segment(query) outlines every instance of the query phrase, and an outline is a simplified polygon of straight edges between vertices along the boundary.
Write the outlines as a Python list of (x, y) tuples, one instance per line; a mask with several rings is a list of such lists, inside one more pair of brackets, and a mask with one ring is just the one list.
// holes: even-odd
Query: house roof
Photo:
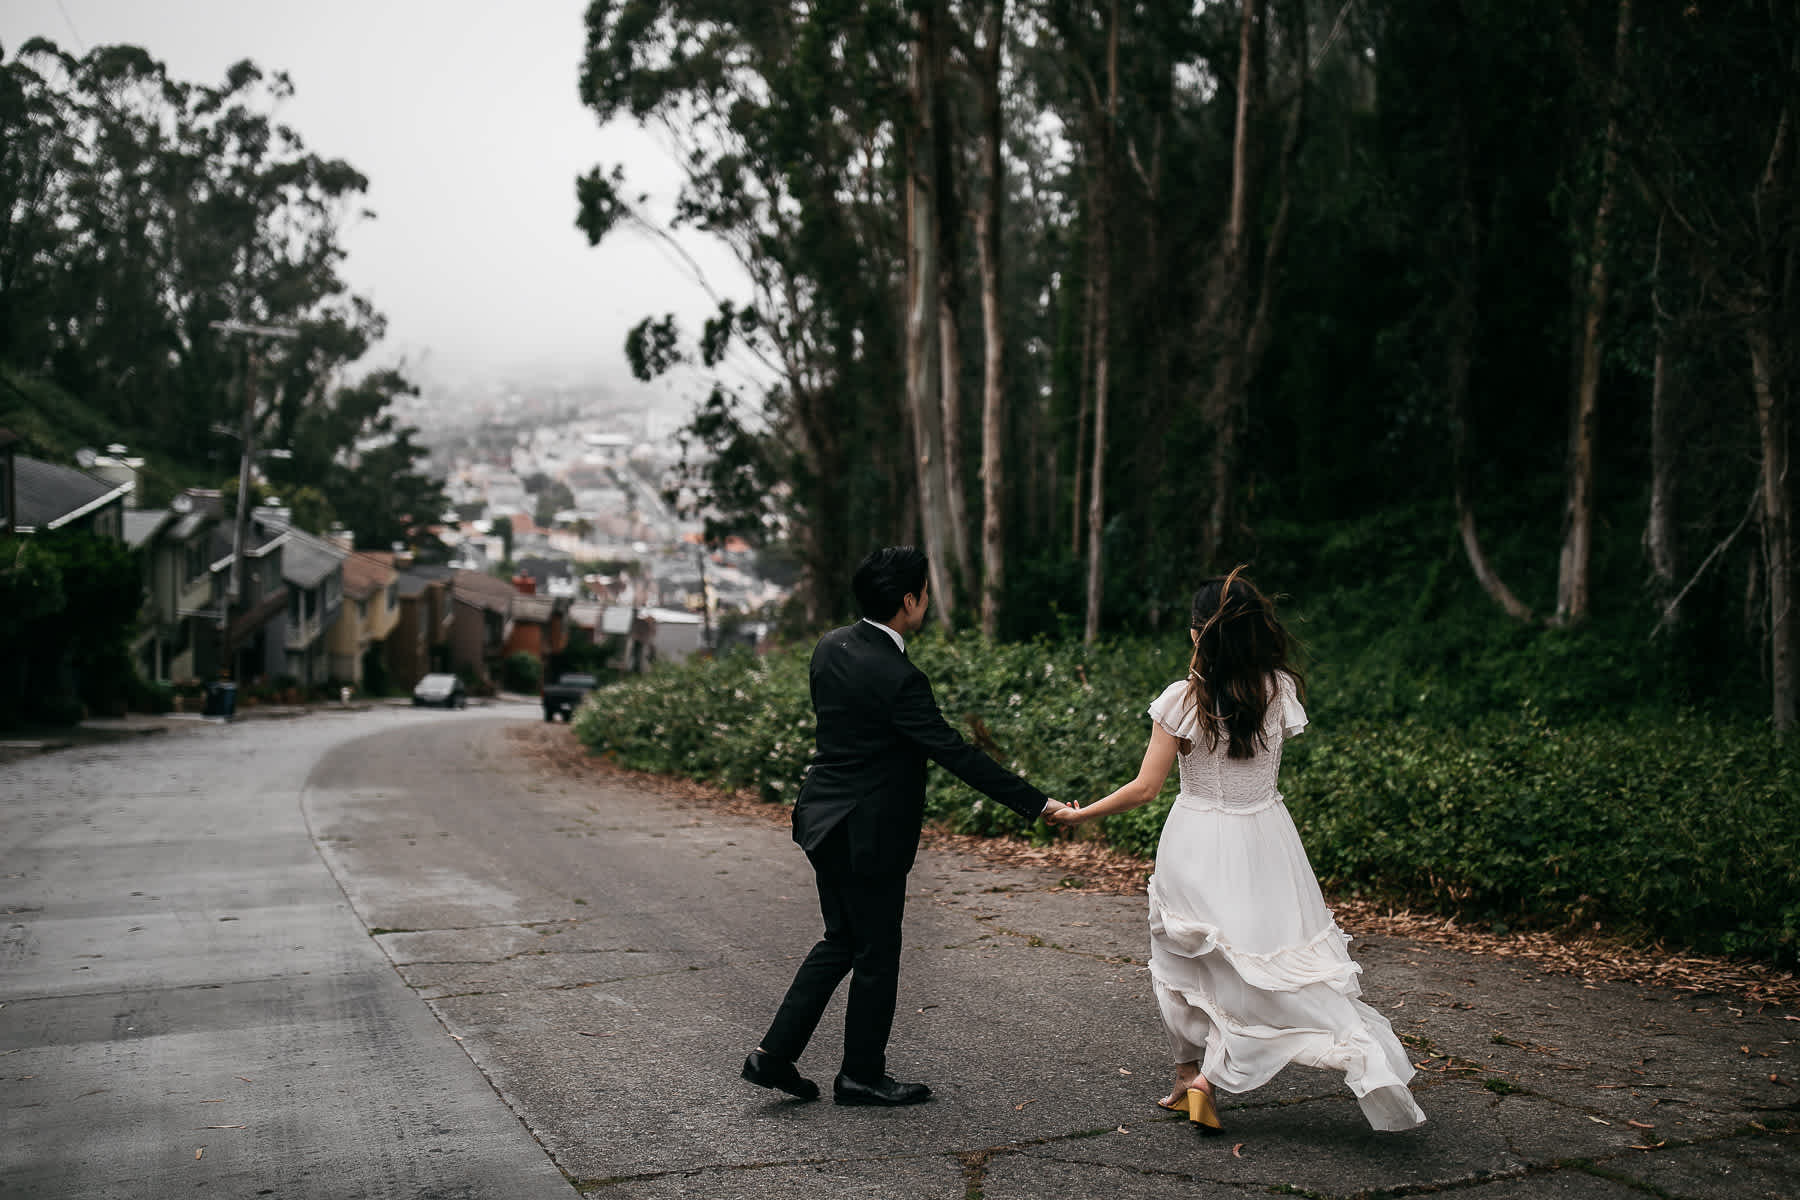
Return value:
[(585, 629), (597, 630), (601, 619), (602, 605), (594, 602), (577, 602), (569, 606), (567, 617), (570, 623)]
[(339, 569), (349, 553), (334, 545), (301, 530), (285, 527), (276, 527), (289, 536), (283, 555), (282, 566), (283, 581), (290, 585), (307, 589), (319, 586), (335, 571)]
[(472, 606), (498, 613), (509, 613), (512, 599), (518, 593), (510, 583), (478, 571), (458, 570), (452, 574), (452, 592), (456, 599)]
[(364, 599), (395, 582), (397, 574), (391, 564), (364, 552), (349, 553), (343, 564), (345, 594), (354, 599)]
[[(245, 552), (248, 557), (261, 557), (269, 550), (279, 545), (284, 545), (288, 530), (264, 530), (254, 522), (249, 522), (246, 531)], [(211, 538), (212, 570), (229, 569), (233, 549), (233, 522), (225, 521), (214, 526)]]
[(22, 531), (57, 529), (129, 494), (136, 486), (132, 483), (115, 484), (74, 469), (16, 454), (14, 484), (16, 505), (15, 526)]
[(153, 539), (172, 516), (170, 510), (127, 510), (124, 514), (124, 541), (129, 549), (139, 549)]
[(631, 632), (633, 623), (634, 611), (630, 606), (608, 606), (603, 610), (599, 632), (609, 635), (625, 635)]
[(549, 622), (554, 611), (554, 600), (549, 596), (517, 594), (513, 597), (510, 613), (511, 618), (515, 621)]
[(195, 511), (185, 514), (174, 526), (170, 535), (175, 541), (188, 541), (206, 525), (216, 519), (216, 514), (205, 511)]

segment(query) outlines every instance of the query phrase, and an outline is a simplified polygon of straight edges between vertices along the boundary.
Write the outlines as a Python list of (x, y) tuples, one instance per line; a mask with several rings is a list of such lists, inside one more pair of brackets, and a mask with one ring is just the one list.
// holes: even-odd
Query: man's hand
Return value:
[(1079, 806), (1071, 805), (1050, 798), (1041, 814), (1048, 823), (1073, 826), (1079, 822)]

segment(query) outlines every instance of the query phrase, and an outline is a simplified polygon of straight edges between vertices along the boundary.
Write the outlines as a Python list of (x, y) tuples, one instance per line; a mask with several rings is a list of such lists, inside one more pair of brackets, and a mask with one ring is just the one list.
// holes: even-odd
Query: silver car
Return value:
[(460, 709), (466, 707), (467, 695), (463, 682), (456, 675), (445, 673), (435, 673), (424, 676), (413, 688), (412, 701), (414, 706), (437, 706)]

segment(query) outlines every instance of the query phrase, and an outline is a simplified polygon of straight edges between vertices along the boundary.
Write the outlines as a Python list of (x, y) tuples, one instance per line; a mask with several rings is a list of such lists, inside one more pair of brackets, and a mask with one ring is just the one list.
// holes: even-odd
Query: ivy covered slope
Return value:
[[(1328, 888), (1508, 925), (1577, 928), (1792, 963), (1800, 933), (1800, 803), (1800, 749), (1779, 743), (1764, 721), (1676, 709), (1585, 715), (1579, 707), (1515, 696), (1513, 705), (1469, 715), (1496, 698), (1491, 683), (1471, 684), (1471, 696), (1412, 677), (1394, 689), (1433, 699), (1406, 712), (1390, 696), (1368, 703), (1376, 670), (1319, 633), (1309, 706), (1314, 723), (1284, 753), (1282, 785), (1316, 869)], [(1145, 708), (1160, 689), (1186, 672), (1181, 634), (1099, 644), (988, 644), (975, 637), (927, 634), (908, 644), (953, 724), (1054, 797), (1090, 802), (1134, 775), (1149, 732)], [(813, 744), (804, 646), (759, 657), (743, 654), (673, 668), (597, 691), (573, 721), (578, 738), (619, 765), (758, 791), (767, 801), (792, 803)], [(943, 771), (932, 771), (927, 816), (955, 831), (1045, 839), (1056, 835), (984, 800)], [(1103, 822), (1102, 837), (1149, 860), (1175, 788), (1173, 777), (1159, 802)], [(1528, 692), (1534, 670), (1515, 655), (1513, 674)], [(1565, 645), (1538, 653), (1564, 659), (1576, 652)]]

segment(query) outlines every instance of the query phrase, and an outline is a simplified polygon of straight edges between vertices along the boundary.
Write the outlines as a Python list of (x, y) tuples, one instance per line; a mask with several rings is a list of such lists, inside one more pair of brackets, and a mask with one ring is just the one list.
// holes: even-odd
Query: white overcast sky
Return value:
[[(586, 0), (530, 0), (517, 4), (459, 0), (0, 0), (0, 41), (9, 60), (29, 37), (44, 35), (75, 54), (109, 42), (142, 45), (181, 81), (215, 83), (240, 58), (290, 74), (296, 93), (279, 114), (315, 154), (345, 159), (370, 179), (366, 203), (377, 215), (346, 230), (344, 275), (389, 321), (389, 337), (370, 359), (381, 362), (404, 358), (423, 378), (442, 383), (480, 378), (592, 377), (628, 381), (622, 347), (626, 330), (644, 315), (674, 311), (691, 333), (713, 304), (666, 250), (639, 233), (617, 232), (595, 249), (575, 227), (574, 180), (595, 164), (625, 163), (629, 186), (652, 195), (651, 208), (666, 213), (679, 184), (674, 158), (649, 135), (629, 125), (602, 130), (577, 95)], [(683, 237), (721, 294), (743, 296), (729, 255), (695, 236)]]

